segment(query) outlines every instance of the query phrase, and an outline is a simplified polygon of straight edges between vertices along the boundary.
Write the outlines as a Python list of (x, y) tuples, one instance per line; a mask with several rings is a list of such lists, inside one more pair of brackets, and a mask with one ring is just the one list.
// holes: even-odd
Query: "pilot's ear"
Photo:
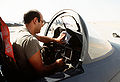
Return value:
[(35, 25), (38, 21), (38, 18), (36, 16), (33, 20), (33, 22)]

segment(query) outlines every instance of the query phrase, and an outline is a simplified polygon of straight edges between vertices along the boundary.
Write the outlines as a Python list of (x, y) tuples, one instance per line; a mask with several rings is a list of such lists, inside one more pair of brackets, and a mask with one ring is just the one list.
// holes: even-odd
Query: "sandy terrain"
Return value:
[(120, 38), (114, 38), (112, 35), (113, 32), (119, 32), (120, 35), (120, 21), (112, 21), (114, 22), (110, 21), (106, 21), (102, 22), (104, 21), (100, 21), (98, 22), (88, 22), (89, 26), (90, 24), (92, 28), (93, 27), (96, 31), (100, 33), (100, 35), (104, 37), (106, 39), (110, 41), (120, 43)]
[[(88, 28), (90, 26), (92, 28), (97, 32), (99, 33), (97, 34), (99, 34), (104, 38), (110, 41), (120, 43), (120, 38), (114, 38), (112, 35), (112, 33), (117, 31), (117, 33), (118, 31), (120, 35), (120, 21), (118, 22), (119, 21), (115, 22), (108, 21), (110, 22), (106, 21), (102, 22), (104, 21), (101, 22), (100, 20), (99, 22), (97, 21), (95, 22), (86, 22), (87, 24), (88, 26), (89, 24)], [(14, 32), (21, 29), (22, 28), (11, 28), (13, 27), (9, 28), (11, 33), (11, 37), (12, 37), (14, 36), (15, 38), (15, 35)], [(12, 43), (14, 41), (13, 38), (11, 39)]]

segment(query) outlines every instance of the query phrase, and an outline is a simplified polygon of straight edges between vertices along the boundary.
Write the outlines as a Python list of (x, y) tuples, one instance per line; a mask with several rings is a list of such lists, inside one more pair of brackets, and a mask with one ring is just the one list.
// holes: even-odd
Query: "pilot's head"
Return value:
[(31, 34), (33, 34), (33, 35), (40, 32), (41, 28), (42, 26), (43, 28), (44, 22), (43, 17), (41, 13), (39, 11), (35, 10), (32, 10), (28, 11), (28, 12), (24, 14), (24, 21), (23, 19), (24, 23)]

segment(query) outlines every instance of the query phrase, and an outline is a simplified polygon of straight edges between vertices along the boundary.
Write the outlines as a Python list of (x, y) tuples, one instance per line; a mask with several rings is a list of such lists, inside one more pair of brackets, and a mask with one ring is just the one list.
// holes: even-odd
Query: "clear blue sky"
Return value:
[(57, 12), (62, 9), (72, 9), (76, 11), (82, 16), (84, 20), (89, 21), (102, 21), (100, 20), (107, 21), (105, 20), (110, 21), (117, 21), (119, 20), (120, 22), (120, 0), (1, 0), (0, 3), (0, 15), (3, 19), (4, 21), (8, 21), (21, 22), (23, 19), (23, 14), (31, 9), (36, 9), (40, 11), (42, 13), (45, 20), (49, 21), (53, 15)]

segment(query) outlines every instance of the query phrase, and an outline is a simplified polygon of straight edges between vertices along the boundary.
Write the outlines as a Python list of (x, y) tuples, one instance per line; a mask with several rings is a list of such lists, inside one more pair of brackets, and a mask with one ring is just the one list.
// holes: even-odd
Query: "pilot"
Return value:
[(65, 36), (65, 34), (61, 35), (57, 38), (50, 38), (46, 36), (38, 36), (35, 34), (40, 33), (40, 31), (44, 24), (43, 16), (42, 15), (39, 11), (35, 10), (32, 10), (28, 11), (28, 12), (24, 14), (24, 23), (26, 27), (26, 29), (24, 29), (24, 32), (26, 33), (22, 33), (13, 44), (14, 51), (16, 60), (16, 62), (18, 65), (23, 74), (22, 73), (23, 77), (28, 78), (33, 78), (39, 76), (44, 76), (55, 73), (56, 71), (56, 69), (58, 69), (63, 66), (64, 66), (64, 63), (62, 57), (61, 59), (57, 59), (54, 63), (49, 65), (45, 65), (43, 61), (41, 52), (39, 51), (43, 48), (39, 45), (39, 41), (44, 42), (42, 43), (55, 42), (62, 44), (63, 43), (63, 39)]

